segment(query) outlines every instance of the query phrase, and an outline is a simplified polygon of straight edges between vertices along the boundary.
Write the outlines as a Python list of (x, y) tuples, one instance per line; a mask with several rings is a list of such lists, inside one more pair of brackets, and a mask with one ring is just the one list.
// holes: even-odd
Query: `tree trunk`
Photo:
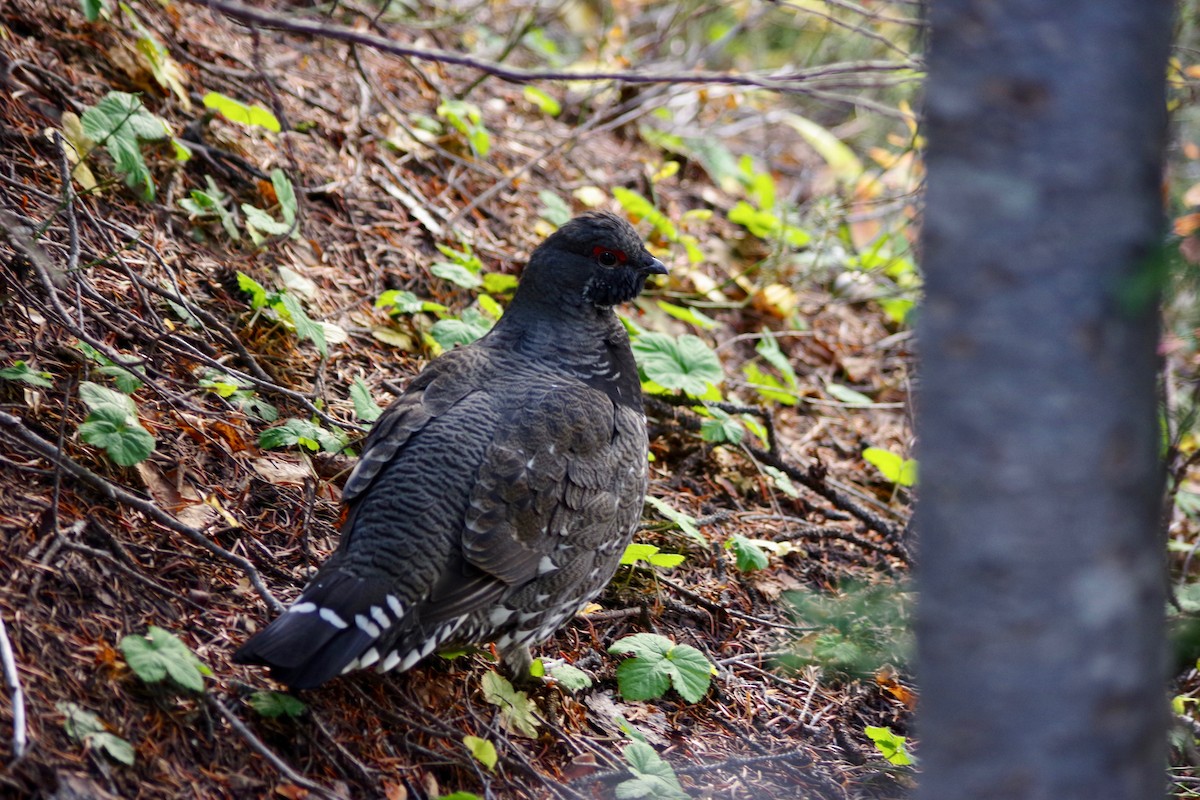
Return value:
[(1164, 0), (933, 0), (927, 101), (928, 191), (923, 237), (926, 298), (918, 325), (922, 366), (917, 419), (922, 494), (915, 525), (919, 535), (918, 675), (922, 691), (919, 720), (922, 800), (1151, 798), (1164, 795), (1165, 727), (1164, 552), (1157, 527), (1162, 484), (1155, 394), (1162, 157), (1166, 126), (1165, 75), (1173, 7)]

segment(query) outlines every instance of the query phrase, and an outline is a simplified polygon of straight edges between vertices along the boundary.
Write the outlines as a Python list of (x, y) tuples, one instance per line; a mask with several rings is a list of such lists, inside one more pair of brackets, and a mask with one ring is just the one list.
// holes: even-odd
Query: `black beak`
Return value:
[(647, 255), (649, 260), (643, 261), (639, 271), (648, 274), (666, 275), (670, 273), (668, 269), (658, 258)]

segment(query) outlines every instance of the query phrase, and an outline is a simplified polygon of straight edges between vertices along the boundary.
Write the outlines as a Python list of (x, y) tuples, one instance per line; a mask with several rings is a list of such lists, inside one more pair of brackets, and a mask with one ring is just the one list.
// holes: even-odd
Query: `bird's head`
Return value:
[(644, 287), (645, 279), (652, 274), (668, 274), (665, 265), (647, 251), (641, 238), (629, 223), (613, 214), (605, 212), (589, 212), (571, 220), (549, 237), (534, 251), (522, 276), (514, 303), (534, 295), (541, 301), (566, 305), (608, 308), (635, 298)]

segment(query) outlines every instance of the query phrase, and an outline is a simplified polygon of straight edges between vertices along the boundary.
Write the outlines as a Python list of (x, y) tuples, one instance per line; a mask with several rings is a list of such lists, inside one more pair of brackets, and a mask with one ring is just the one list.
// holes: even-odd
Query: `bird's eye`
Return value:
[(614, 267), (626, 261), (627, 257), (624, 252), (598, 246), (594, 248), (593, 254), (600, 266), (608, 268)]

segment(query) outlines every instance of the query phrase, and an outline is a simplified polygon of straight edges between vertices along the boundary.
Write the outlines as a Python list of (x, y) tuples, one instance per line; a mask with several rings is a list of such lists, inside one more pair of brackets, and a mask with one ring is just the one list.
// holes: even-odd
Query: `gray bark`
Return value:
[(1150, 798), (1163, 795), (1166, 727), (1163, 547), (1157, 528), (1161, 492), (1155, 386), (1158, 321), (1155, 264), (1162, 235), (1161, 168), (1166, 125), (1165, 74), (1173, 7), (1164, 0), (933, 0), (927, 101), (928, 189), (922, 244), (927, 296), (917, 325), (922, 364), (916, 416), (922, 493), (915, 523), (919, 536), (918, 677), (922, 692), (918, 714), (923, 800)]

